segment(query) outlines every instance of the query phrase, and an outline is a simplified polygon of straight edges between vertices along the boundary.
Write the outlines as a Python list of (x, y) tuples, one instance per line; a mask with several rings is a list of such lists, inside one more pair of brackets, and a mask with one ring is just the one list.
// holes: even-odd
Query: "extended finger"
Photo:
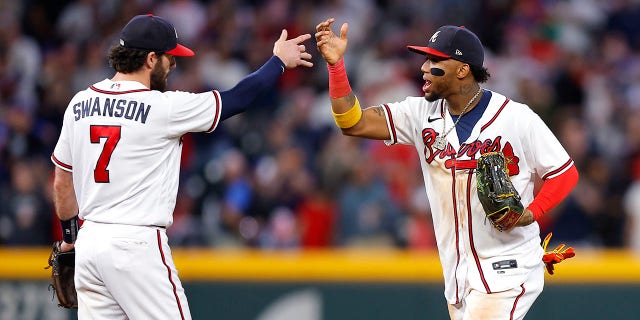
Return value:
[(304, 52), (302, 54), (301, 52), (300, 58), (303, 59), (308, 60), (312, 58), (312, 55), (310, 53)]
[(311, 35), (309, 34), (304, 34), (290, 40), (294, 42), (294, 43), (299, 44), (311, 38)]
[(297, 46), (299, 47), (298, 48), (300, 52), (305, 52), (306, 50), (306, 49), (305, 45), (301, 44)]
[(347, 36), (348, 27), (348, 23), (343, 23), (340, 30), (340, 38), (345, 39)]
[(297, 65), (308, 67), (312, 67), (313, 65), (313, 63), (309, 61), (304, 60), (300, 60), (299, 64)]
[(330, 27), (331, 23), (332, 23), (336, 20), (334, 18), (330, 18), (320, 23), (316, 26), (316, 30), (318, 31), (322, 30), (327, 29)]
[(288, 34), (287, 30), (285, 29), (283, 29), (280, 36), (279, 41), (286, 41)]

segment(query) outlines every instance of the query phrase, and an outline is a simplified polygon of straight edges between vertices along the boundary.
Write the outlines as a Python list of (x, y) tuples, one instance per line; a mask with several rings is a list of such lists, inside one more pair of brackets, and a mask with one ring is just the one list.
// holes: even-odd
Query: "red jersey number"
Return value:
[(121, 137), (121, 126), (90, 125), (90, 143), (100, 143), (100, 138), (106, 138), (102, 151), (99, 157), (94, 170), (94, 179), (96, 183), (109, 183), (109, 171), (107, 168), (114, 150)]

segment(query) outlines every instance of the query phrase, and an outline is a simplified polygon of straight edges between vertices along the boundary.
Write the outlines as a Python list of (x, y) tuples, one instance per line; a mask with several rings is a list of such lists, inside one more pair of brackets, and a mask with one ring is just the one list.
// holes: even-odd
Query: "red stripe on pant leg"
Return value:
[(162, 249), (160, 232), (158, 229), (157, 232), (158, 247), (161, 255), (162, 261), (164, 265), (167, 269), (168, 274), (168, 278), (173, 288), (174, 297), (175, 297), (179, 311), (180, 311), (181, 319), (183, 320), (185, 319), (179, 298), (178, 299), (177, 288), (172, 278), (171, 270), (169, 266), (167, 264), (165, 258), (165, 256)]
[(474, 244), (472, 219), (471, 198), (471, 189), (472, 183), (473, 169), (471, 169), (468, 174), (467, 188), (466, 193), (468, 224), (469, 243), (480, 278), (483, 284), (487, 294), (491, 294), (492, 292), (484, 275), (481, 263), (480, 263), (478, 254)]
[(452, 180), (452, 188), (451, 190), (452, 194), (453, 210), (455, 225), (454, 224), (455, 230), (456, 254), (457, 255), (456, 266), (454, 272), (454, 276), (456, 284), (456, 304), (460, 303), (461, 300), (459, 296), (458, 281), (457, 276), (457, 272), (460, 260), (459, 237), (459, 226), (457, 209), (456, 192), (456, 183), (455, 185), (456, 177), (456, 172), (455, 167), (451, 168)]
[(525, 291), (524, 284), (521, 284), (522, 291), (516, 298), (513, 305), (510, 315), (510, 320), (513, 320), (513, 318), (516, 308), (517, 304), (519, 300), (525, 293)]

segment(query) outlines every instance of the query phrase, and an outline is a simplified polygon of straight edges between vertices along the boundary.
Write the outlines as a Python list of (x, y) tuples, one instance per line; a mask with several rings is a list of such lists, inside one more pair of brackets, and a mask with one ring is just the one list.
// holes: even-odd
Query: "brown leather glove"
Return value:
[(59, 306), (66, 308), (78, 309), (77, 296), (74, 280), (75, 266), (75, 250), (64, 252), (60, 250), (61, 241), (57, 241), (53, 243), (51, 254), (48, 260), (49, 266), (46, 268), (52, 268), (52, 283), (50, 286), (54, 291), (58, 298)]

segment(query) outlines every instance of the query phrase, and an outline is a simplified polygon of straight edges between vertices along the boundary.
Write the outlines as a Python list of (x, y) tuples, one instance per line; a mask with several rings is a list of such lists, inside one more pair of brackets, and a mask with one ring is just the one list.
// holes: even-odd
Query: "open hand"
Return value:
[(288, 33), (286, 29), (283, 29), (280, 37), (274, 44), (273, 54), (279, 58), (284, 64), (287, 69), (295, 68), (299, 66), (312, 67), (313, 63), (309, 61), (312, 57), (306, 50), (306, 48), (303, 42), (311, 38), (311, 34), (304, 34), (292, 39), (287, 40)]
[(339, 61), (344, 55), (348, 42), (347, 34), (348, 24), (344, 23), (341, 28), (339, 37), (331, 31), (331, 25), (335, 22), (335, 18), (329, 18), (316, 26), (316, 32), (315, 36), (318, 49), (327, 63), (333, 65)]

